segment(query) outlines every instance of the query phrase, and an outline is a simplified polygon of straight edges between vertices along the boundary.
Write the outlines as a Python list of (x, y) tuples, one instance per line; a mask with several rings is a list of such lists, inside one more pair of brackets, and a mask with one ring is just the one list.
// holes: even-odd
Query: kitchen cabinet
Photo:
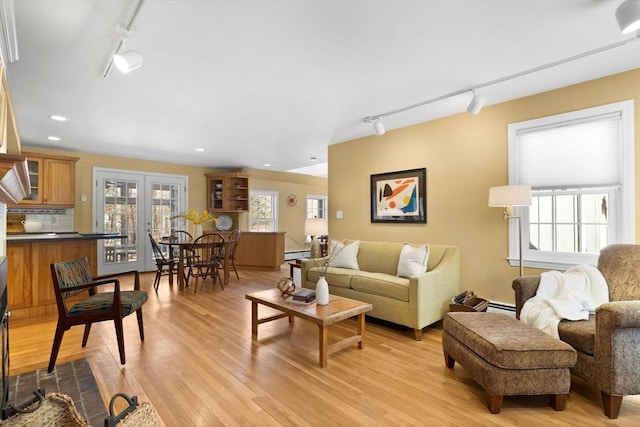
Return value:
[(31, 189), (31, 195), (22, 200), (19, 204), (32, 205), (41, 205), (65, 207), (75, 207), (75, 164), (79, 158), (63, 156), (51, 156), (33, 153), (23, 153), (27, 158), (28, 169)]
[(91, 239), (85, 240), (77, 240), (57, 241), (53, 240), (24, 242), (18, 241), (7, 241), (6, 256), (8, 263), (8, 305), (12, 318), (24, 318), (48, 314), (57, 314), (57, 309), (50, 268), (51, 263), (87, 256), (92, 267), (92, 274), (96, 276), (97, 254), (96, 240)]
[(210, 212), (249, 212), (249, 175), (237, 172), (226, 172), (224, 173), (215, 173), (205, 174), (207, 182), (206, 194), (207, 200), (207, 207)]

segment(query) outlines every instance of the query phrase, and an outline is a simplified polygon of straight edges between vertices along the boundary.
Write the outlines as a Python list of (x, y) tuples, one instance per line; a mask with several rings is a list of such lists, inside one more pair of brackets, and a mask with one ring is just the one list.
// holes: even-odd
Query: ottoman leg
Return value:
[(494, 414), (499, 414), (501, 410), (502, 400), (503, 402), (503, 396), (492, 396), (488, 395), (487, 398), (488, 407), (491, 413)]
[(455, 361), (448, 353), (444, 352), (445, 363), (448, 368), (454, 368), (455, 362)]
[(554, 410), (558, 411), (562, 411), (564, 410), (568, 394), (551, 394), (553, 395), (549, 395), (549, 399), (550, 405)]

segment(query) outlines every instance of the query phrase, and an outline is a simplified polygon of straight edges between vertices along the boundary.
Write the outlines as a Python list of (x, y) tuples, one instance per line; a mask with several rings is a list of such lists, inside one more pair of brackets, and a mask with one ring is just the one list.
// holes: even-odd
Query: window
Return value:
[(277, 192), (263, 191), (251, 191), (250, 196), (249, 231), (272, 232), (277, 231)]
[[(617, 103), (509, 125), (509, 180), (511, 184), (524, 184), (532, 186), (532, 206), (515, 213), (523, 217), (523, 258), (525, 266), (563, 269), (581, 263), (596, 264), (599, 250), (608, 244), (633, 242), (635, 234), (634, 224), (635, 210), (633, 175), (633, 100)], [(515, 264), (518, 257), (517, 222), (510, 222), (509, 258)]]
[(326, 196), (316, 195), (307, 195), (306, 208), (306, 218), (325, 218), (327, 212), (326, 208), (327, 200)]

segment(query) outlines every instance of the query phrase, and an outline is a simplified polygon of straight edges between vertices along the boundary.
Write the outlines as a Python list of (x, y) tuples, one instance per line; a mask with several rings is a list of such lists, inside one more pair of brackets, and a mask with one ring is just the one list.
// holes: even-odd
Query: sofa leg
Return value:
[(454, 368), (455, 362), (455, 361), (450, 355), (445, 352), (444, 355), (445, 363), (446, 367), (451, 369)]
[(619, 410), (620, 410), (623, 397), (618, 395), (611, 395), (601, 390), (602, 401), (603, 401), (604, 412), (607, 417), (611, 419), (617, 419), (619, 414)]
[(422, 329), (414, 329), (414, 339), (418, 341), (421, 341), (423, 332), (422, 333)]
[(550, 405), (554, 410), (559, 411), (563, 411), (565, 407), (568, 394), (551, 394), (553, 395), (549, 395), (549, 399)]
[(487, 396), (487, 401), (488, 407), (489, 409), (492, 414), (500, 414), (503, 398), (503, 396)]

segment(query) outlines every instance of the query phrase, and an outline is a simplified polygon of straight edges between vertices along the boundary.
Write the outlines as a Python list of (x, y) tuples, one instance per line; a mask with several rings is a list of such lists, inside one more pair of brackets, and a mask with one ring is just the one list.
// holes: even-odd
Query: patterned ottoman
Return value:
[(576, 352), (571, 346), (540, 331), (510, 316), (494, 313), (450, 312), (444, 317), (442, 340), (445, 361), (447, 368), (453, 368), (456, 361), (467, 370), (475, 381), (482, 386), (487, 394), (489, 410), (496, 415), (501, 410), (503, 395), (537, 395), (548, 394), (551, 406), (558, 411), (563, 410), (570, 388), (570, 369), (576, 362)]

